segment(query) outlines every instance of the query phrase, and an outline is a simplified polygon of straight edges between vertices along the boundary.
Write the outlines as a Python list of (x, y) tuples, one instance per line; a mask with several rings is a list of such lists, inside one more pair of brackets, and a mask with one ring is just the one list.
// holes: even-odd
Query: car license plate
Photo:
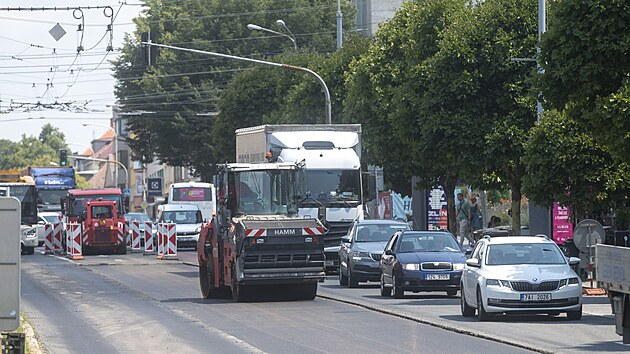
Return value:
[(450, 278), (450, 274), (426, 274), (425, 276), (425, 280), (449, 280)]
[(333, 266), (334, 264), (332, 260), (326, 260), (328, 261), (324, 261), (324, 265), (327, 266)]
[(551, 299), (551, 294), (549, 293), (536, 293), (534, 294), (522, 294), (521, 293), (520, 298), (522, 302), (533, 302), (546, 301), (550, 301)]

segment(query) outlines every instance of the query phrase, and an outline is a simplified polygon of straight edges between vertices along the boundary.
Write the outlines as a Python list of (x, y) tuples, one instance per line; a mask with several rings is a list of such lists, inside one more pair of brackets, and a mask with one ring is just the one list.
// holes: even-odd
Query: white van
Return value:
[(203, 219), (201, 211), (198, 206), (190, 204), (163, 204), (158, 207), (157, 219), (158, 223), (176, 223), (176, 230), (177, 244), (178, 248), (191, 247), (196, 248)]

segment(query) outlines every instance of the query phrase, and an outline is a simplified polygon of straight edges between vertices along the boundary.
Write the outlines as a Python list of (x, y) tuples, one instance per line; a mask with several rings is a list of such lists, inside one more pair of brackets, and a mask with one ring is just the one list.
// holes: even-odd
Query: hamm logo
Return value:
[(292, 228), (290, 229), (268, 229), (267, 231), (269, 236), (292, 236), (301, 235), (302, 233), (302, 229), (296, 229)]

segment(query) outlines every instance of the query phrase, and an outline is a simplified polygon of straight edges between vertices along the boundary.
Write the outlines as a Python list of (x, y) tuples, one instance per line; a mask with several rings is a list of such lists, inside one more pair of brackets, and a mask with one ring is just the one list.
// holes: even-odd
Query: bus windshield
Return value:
[(21, 222), (24, 224), (37, 224), (37, 198), (35, 185), (21, 184), (0, 184), (0, 196), (11, 196), (17, 198), (21, 204)]

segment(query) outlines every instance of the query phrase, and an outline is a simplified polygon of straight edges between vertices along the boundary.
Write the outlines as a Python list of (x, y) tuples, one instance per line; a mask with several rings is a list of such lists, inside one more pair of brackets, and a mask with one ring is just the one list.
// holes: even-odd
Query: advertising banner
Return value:
[(552, 213), (553, 220), (552, 221), (552, 237), (554, 241), (558, 244), (562, 244), (568, 239), (573, 238), (573, 225), (570, 218), (571, 214), (570, 207), (564, 207), (560, 206), (557, 202), (554, 202)]
[(446, 195), (442, 187), (432, 189), (427, 191), (428, 195), (427, 222), (428, 230), (448, 230), (448, 217), (447, 200)]

